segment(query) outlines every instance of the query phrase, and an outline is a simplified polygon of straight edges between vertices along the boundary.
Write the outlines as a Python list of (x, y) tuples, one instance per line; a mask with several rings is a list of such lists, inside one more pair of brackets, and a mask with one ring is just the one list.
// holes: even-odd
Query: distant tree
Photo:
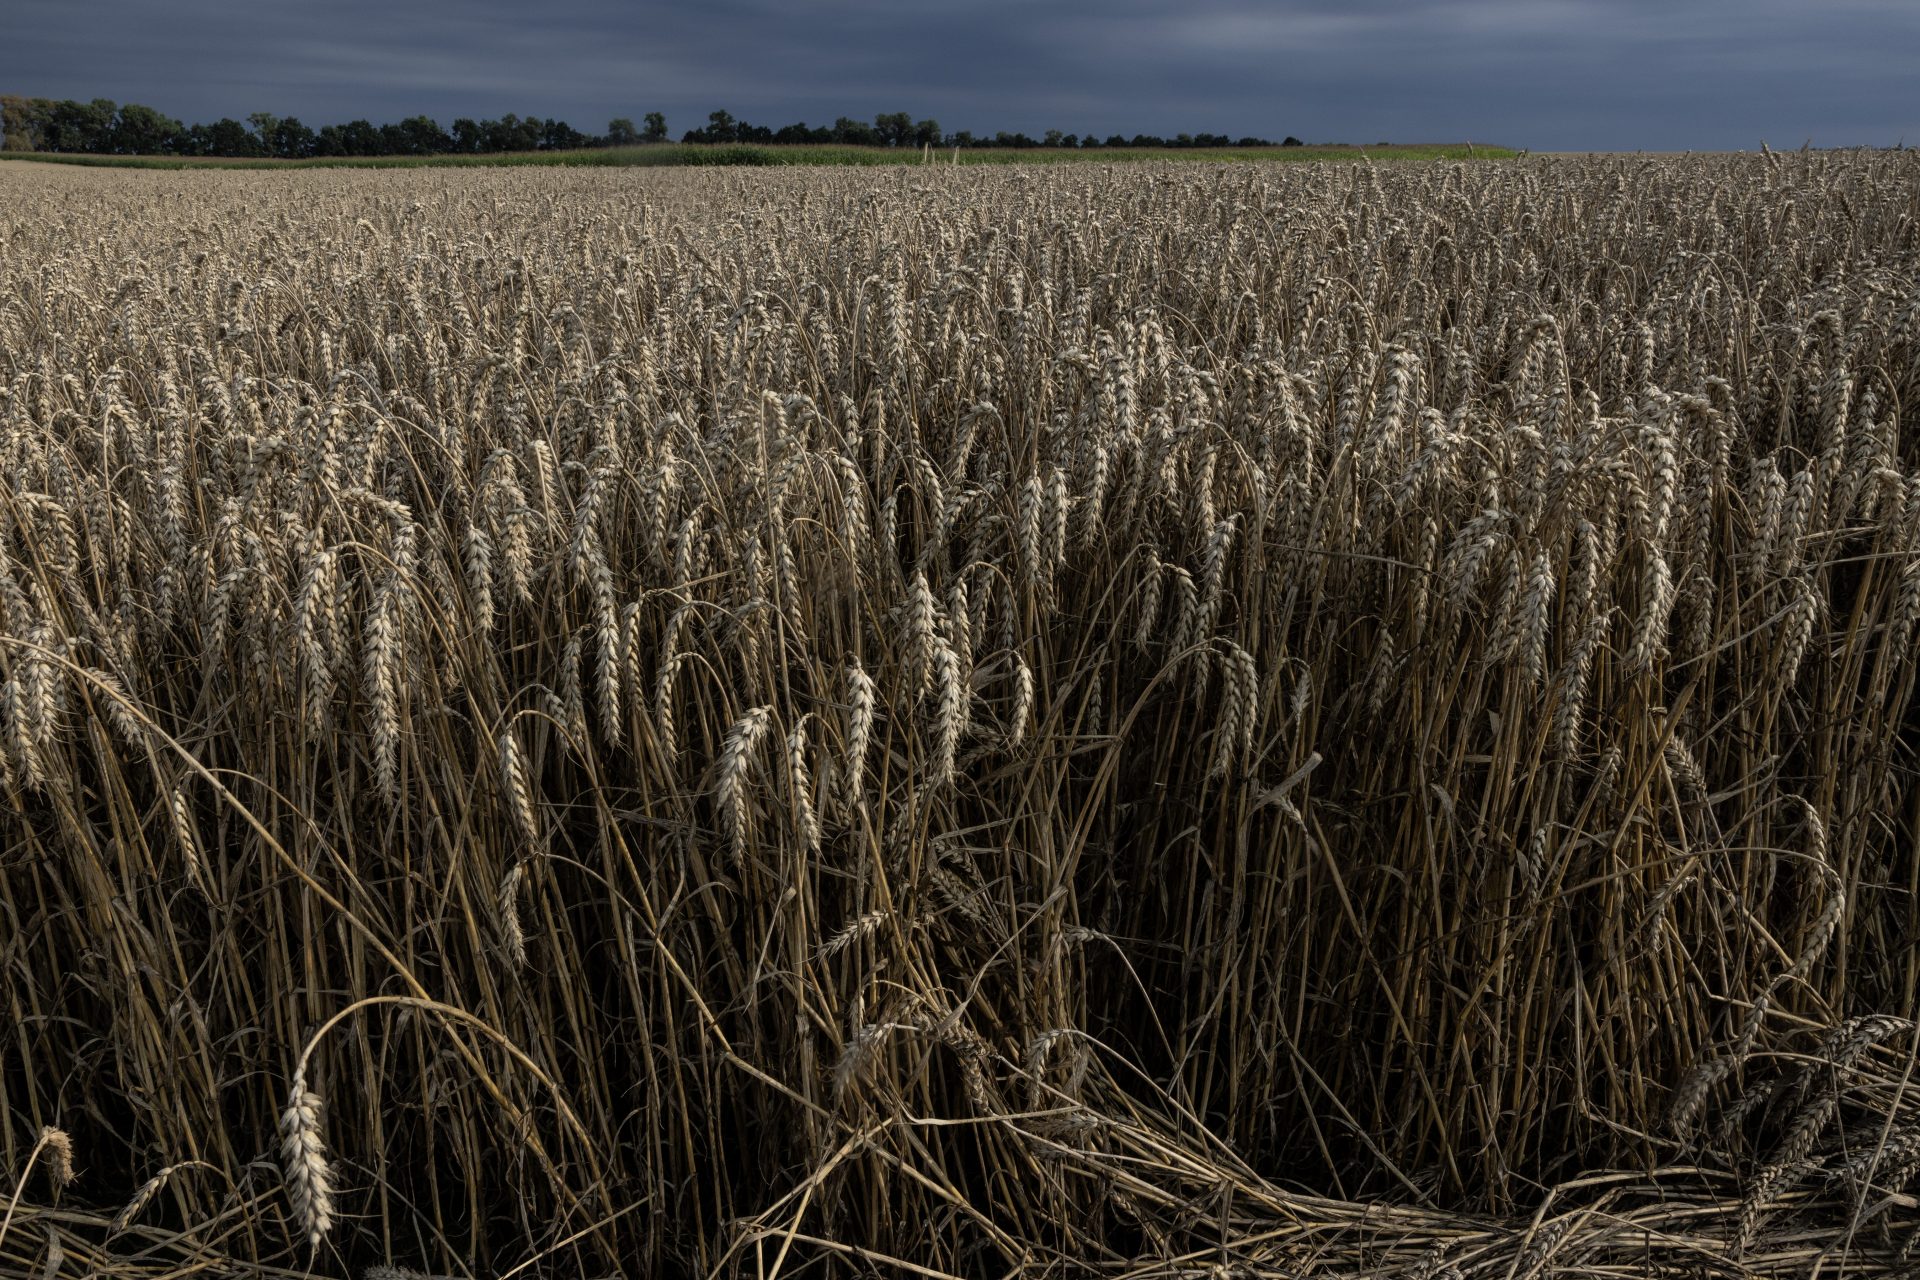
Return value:
[(395, 150), (397, 154), (423, 155), (444, 153), (452, 149), (452, 139), (433, 118), (423, 115), (419, 115), (402, 120), (397, 127), (399, 141)]
[(874, 131), (880, 145), (895, 147), (906, 145), (912, 140), (913, 124), (910, 116), (906, 111), (876, 115), (874, 125)]
[(643, 119), (644, 127), (641, 137), (643, 141), (649, 143), (663, 142), (668, 138), (667, 122), (662, 112), (647, 112)]
[(707, 125), (703, 131), (705, 141), (717, 143), (730, 143), (736, 141), (737, 123), (730, 113), (723, 110), (716, 110), (709, 114)]
[(164, 154), (175, 149), (182, 127), (179, 121), (170, 118), (149, 107), (129, 103), (121, 107), (114, 127), (112, 149), (118, 153), (143, 155)]
[(880, 145), (880, 137), (875, 127), (864, 122), (846, 117), (839, 117), (832, 128), (832, 141), (838, 144), (872, 146)]
[(97, 98), (90, 101), (81, 111), (87, 141), (86, 150), (97, 152), (106, 152), (112, 149), (115, 126), (118, 118), (118, 108), (111, 99)]
[(462, 117), (455, 120), (452, 126), (453, 149), (458, 152), (471, 154), (480, 151), (483, 139), (480, 126), (474, 119)]
[(88, 103), (66, 100), (48, 103), (41, 129), (42, 149), (66, 153), (104, 153), (111, 150), (118, 107), (111, 100), (95, 99)]
[(912, 141), (915, 146), (939, 146), (942, 141), (941, 127), (937, 120), (930, 118), (920, 120), (913, 126)]
[(223, 157), (250, 157), (264, 154), (264, 147), (254, 133), (239, 121), (229, 118), (223, 118), (208, 126), (206, 154)]
[(46, 149), (44, 132), (52, 103), (44, 99), (32, 99), (16, 95), (0, 95), (0, 133), (4, 133), (4, 149), (8, 151), (33, 151)]
[(351, 156), (371, 156), (385, 154), (385, 141), (381, 131), (364, 119), (351, 121), (339, 127), (342, 149), (341, 154)]
[(625, 118), (615, 118), (609, 121), (605, 137), (605, 141), (607, 146), (622, 147), (636, 145), (640, 140), (640, 136), (631, 119)]
[(262, 154), (272, 155), (272, 136), (280, 118), (271, 112), (257, 111), (249, 114), (246, 120), (256, 136)]
[(1077, 134), (1066, 134), (1061, 140), (1059, 144), (1063, 147), (1070, 149), (1077, 149), (1080, 145), (1080, 140)]
[(1060, 129), (1048, 129), (1043, 136), (1043, 146), (1050, 148), (1058, 148), (1064, 145), (1064, 135)]
[(1298, 138), (1291, 135), (1286, 136), (1280, 145), (1283, 147), (1300, 147), (1305, 144)]
[(590, 139), (561, 119), (549, 119), (541, 122), (537, 146), (543, 150), (572, 150), (585, 147)]
[(951, 145), (960, 148), (971, 148), (977, 145), (975, 137), (971, 131), (965, 130), (954, 131), (949, 140)]
[(540, 127), (544, 122), (534, 118), (522, 119), (514, 113), (508, 113), (498, 120), (485, 121), (481, 123), (485, 152), (496, 153), (534, 150), (538, 146)]
[(1115, 134), (1108, 137), (1103, 145), (1112, 148), (1123, 148), (1129, 145), (1128, 139), (1121, 135)]
[(270, 145), (271, 154), (283, 159), (302, 159), (316, 154), (317, 134), (295, 117), (287, 117), (276, 122), (271, 132)]

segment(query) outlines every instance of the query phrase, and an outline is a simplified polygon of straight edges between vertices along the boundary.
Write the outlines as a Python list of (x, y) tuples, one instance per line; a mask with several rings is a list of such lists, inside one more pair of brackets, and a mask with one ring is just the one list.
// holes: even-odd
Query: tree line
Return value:
[(990, 135), (963, 130), (944, 132), (936, 119), (913, 120), (907, 112), (879, 114), (871, 124), (842, 116), (830, 126), (809, 126), (803, 122), (777, 127), (748, 124), (723, 110), (710, 113), (707, 126), (687, 131), (681, 140), (688, 143), (831, 144), (885, 147), (1038, 148), (1149, 148), (1301, 146), (1301, 140), (1290, 136), (1277, 144), (1261, 137), (1203, 133), (1181, 133), (1169, 138), (1153, 135), (1080, 135), (1052, 129), (1037, 139), (1022, 132), (1000, 131)]
[[(243, 122), (229, 118), (186, 125), (150, 107), (98, 98), (89, 102), (0, 95), (0, 126), (6, 150), (96, 154), (284, 158), (497, 153), (645, 145), (670, 140), (665, 116), (658, 111), (645, 114), (639, 127), (626, 117), (610, 120), (604, 133), (586, 134), (563, 120), (508, 114), (496, 119), (457, 118), (448, 129), (425, 114), (378, 126), (364, 119), (313, 129), (294, 117), (256, 111)], [(684, 132), (681, 142), (717, 144), (835, 144), (876, 147), (1047, 148), (1272, 146), (1267, 139), (1210, 134), (1083, 136), (1050, 129), (1037, 139), (1019, 131), (980, 135), (964, 130), (944, 132), (936, 119), (915, 120), (906, 112), (879, 114), (871, 123), (842, 116), (829, 127), (794, 123), (777, 128), (749, 123), (717, 109), (704, 126)], [(1278, 145), (1297, 146), (1300, 140), (1291, 136)]]
[(509, 114), (494, 120), (456, 119), (448, 129), (424, 114), (380, 126), (363, 119), (313, 129), (294, 117), (256, 111), (243, 122), (229, 118), (186, 125), (147, 106), (97, 99), (87, 102), (0, 95), (0, 125), (7, 150), (79, 153), (281, 158), (453, 154), (569, 149), (666, 141), (665, 117), (653, 112), (639, 129), (627, 119), (611, 120), (606, 134), (588, 135), (562, 120)]

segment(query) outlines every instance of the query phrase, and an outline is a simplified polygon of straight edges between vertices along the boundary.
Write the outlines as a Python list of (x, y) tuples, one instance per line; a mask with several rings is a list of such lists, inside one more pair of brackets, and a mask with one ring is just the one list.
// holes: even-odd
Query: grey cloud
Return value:
[(1764, 136), (1778, 144), (1920, 141), (1920, 6), (1901, 0), (1247, 0), (822, 0), (804, 5), (765, 0), (713, 0), (700, 4), (559, 0), (540, 6), (496, 0), (339, 0), (326, 6), (282, 0), (10, 0), (9, 39), (0, 49), (0, 91), (139, 101), (191, 120), (273, 109), (317, 124), (357, 116), (543, 114), (595, 129), (609, 117), (662, 109), (678, 132), (719, 106), (761, 124), (904, 109), (956, 128), (1133, 132), (1220, 131), (1347, 141), (1473, 139), (1540, 148), (1751, 148)]

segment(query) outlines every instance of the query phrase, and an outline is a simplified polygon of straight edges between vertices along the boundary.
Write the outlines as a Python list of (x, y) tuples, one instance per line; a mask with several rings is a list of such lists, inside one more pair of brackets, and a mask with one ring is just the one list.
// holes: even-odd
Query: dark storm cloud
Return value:
[(1133, 132), (1217, 131), (1344, 141), (1481, 139), (1539, 148), (1752, 148), (1763, 136), (1775, 145), (1920, 142), (1920, 3), (1909, 0), (1196, 0), (890, 0), (714, 0), (699, 4), (558, 0), (544, 5), (493, 0), (258, 0), (9, 0), (0, 92), (144, 102), (188, 120), (268, 109), (319, 124), (355, 116), (553, 114), (595, 130), (610, 117), (663, 110), (676, 134), (718, 107), (768, 125), (905, 109), (953, 128)]

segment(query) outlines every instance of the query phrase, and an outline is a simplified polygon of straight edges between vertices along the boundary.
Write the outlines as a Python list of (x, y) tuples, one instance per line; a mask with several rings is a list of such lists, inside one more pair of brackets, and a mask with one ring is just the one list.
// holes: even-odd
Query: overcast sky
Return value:
[(1543, 149), (1711, 149), (1854, 144), (1920, 143), (1920, 0), (943, 0), (703, 0), (4, 0), (0, 92), (141, 102), (191, 122), (267, 109), (317, 126), (357, 117), (541, 115), (598, 132), (609, 118), (663, 110), (675, 137), (720, 106), (753, 123), (823, 122), (896, 110), (937, 118), (946, 129), (1146, 133), (1216, 132), (1348, 142), (1477, 140)]

